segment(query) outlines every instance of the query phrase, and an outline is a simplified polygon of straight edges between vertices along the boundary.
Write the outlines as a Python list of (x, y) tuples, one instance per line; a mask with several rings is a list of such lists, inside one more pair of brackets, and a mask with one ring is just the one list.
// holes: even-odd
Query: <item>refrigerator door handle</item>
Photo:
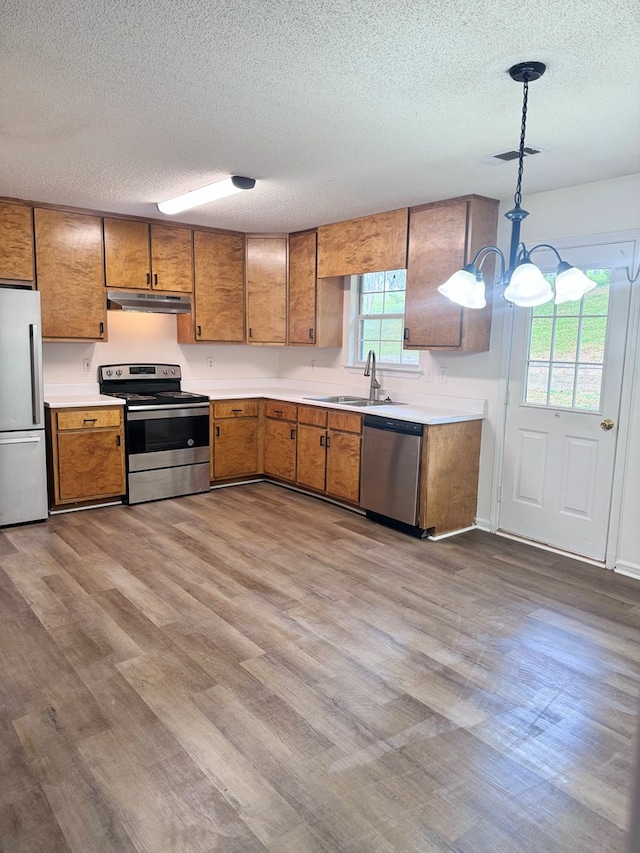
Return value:
[(30, 332), (31, 375), (32, 405), (32, 421), (35, 426), (42, 426), (41, 417), (42, 406), (41, 391), (41, 378), (42, 372), (39, 328), (37, 324), (30, 324), (29, 328)]
[(0, 438), (0, 445), (16, 444), (35, 443), (39, 442), (41, 439), (41, 437), (37, 437), (33, 437), (15, 438), (4, 439)]

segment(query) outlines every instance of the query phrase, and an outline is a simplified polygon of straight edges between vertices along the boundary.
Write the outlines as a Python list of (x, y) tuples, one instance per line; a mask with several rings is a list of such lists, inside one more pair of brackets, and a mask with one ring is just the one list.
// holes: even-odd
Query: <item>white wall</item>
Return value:
[[(115, 311), (108, 311), (107, 324), (109, 341), (104, 343), (46, 343), (43, 350), (44, 382), (46, 386), (96, 382), (98, 365), (113, 363), (153, 362), (181, 364), (184, 380), (210, 380), (278, 377), (280, 348), (275, 347), (192, 345), (181, 345), (176, 342), (176, 317), (172, 315)], [(91, 372), (83, 372), (83, 358), (91, 359)], [(209, 369), (207, 359), (213, 357), (213, 367)]]

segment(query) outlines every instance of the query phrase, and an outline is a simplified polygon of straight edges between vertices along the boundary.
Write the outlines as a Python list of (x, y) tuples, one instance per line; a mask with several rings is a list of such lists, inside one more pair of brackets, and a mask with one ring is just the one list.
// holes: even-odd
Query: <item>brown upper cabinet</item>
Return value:
[(160, 290), (164, 292), (190, 293), (193, 289), (193, 259), (192, 230), (185, 228), (127, 220), (104, 218), (105, 269), (106, 285), (111, 289)]
[(30, 207), (8, 202), (0, 202), (0, 280), (12, 282), (33, 282), (35, 277), (34, 266), (34, 249), (32, 211)]
[(104, 287), (102, 228), (100, 217), (61, 210), (36, 208), (34, 212), (37, 286), (41, 294), (42, 320), (42, 333), (44, 338), (71, 340), (106, 340), (106, 301)]
[(355, 275), (386, 270), (402, 269), (406, 268), (407, 249), (408, 208), (403, 208), (378, 214), (321, 226), (318, 229), (318, 263), (317, 274), (319, 278), (335, 276)]
[(194, 257), (195, 277), (192, 313), (177, 316), (178, 343), (208, 342), (215, 343), (245, 343), (245, 259), (244, 236), (195, 230), (194, 235)]
[(247, 341), (251, 343), (285, 344), (287, 329), (287, 269), (288, 241), (285, 235), (246, 235), (247, 318), (248, 332)]
[[(404, 349), (433, 349), (480, 352), (489, 350), (492, 308), (490, 292), (487, 293), (487, 305), (485, 309), (465, 309), (451, 302), (437, 292), (437, 287), (472, 259), (476, 251), (484, 245), (496, 243), (497, 233), (498, 201), (478, 196), (470, 196), (411, 208), (409, 215), (409, 235), (406, 289)], [(491, 282), (493, 274), (493, 264), (488, 260), (484, 267), (485, 279)]]
[(317, 233), (312, 231), (289, 234), (289, 310), (288, 343), (294, 345), (302, 345), (322, 347), (340, 347), (342, 343), (344, 277), (317, 278)]

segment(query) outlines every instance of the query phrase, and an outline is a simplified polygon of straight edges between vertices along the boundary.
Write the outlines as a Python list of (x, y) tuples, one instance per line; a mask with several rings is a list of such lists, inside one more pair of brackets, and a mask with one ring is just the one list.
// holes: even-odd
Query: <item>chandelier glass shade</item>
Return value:
[[(564, 261), (554, 247), (548, 244), (540, 244), (529, 248), (519, 240), (521, 223), (529, 214), (521, 206), (521, 190), (525, 149), (525, 141), (529, 83), (538, 79), (544, 74), (546, 67), (543, 63), (530, 61), (517, 64), (508, 69), (510, 76), (515, 81), (523, 83), (523, 98), (521, 130), (518, 160), (518, 174), (513, 208), (504, 215), (511, 221), (511, 234), (508, 263), (503, 252), (496, 246), (485, 246), (477, 251), (471, 263), (456, 272), (443, 284), (438, 287), (438, 291), (451, 301), (466, 308), (480, 309), (486, 306), (485, 284), (482, 266), (487, 257), (497, 254), (500, 264), (495, 283), (504, 288), (503, 298), (519, 307), (535, 307), (554, 299), (556, 304), (579, 299), (596, 285), (583, 272)], [(539, 249), (552, 250), (558, 261), (554, 291), (540, 269), (531, 261), (530, 256)]]

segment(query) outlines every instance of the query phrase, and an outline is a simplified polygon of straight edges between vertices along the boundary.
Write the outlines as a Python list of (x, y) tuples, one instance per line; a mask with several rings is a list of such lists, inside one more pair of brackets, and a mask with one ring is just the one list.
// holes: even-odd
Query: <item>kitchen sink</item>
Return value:
[(362, 404), (368, 402), (367, 398), (353, 396), (335, 395), (333, 396), (324, 396), (304, 397), (304, 399), (312, 400), (318, 402), (323, 402), (347, 404), (351, 405)]
[(406, 405), (397, 401), (385, 400), (371, 400), (367, 398), (361, 397), (341, 395), (336, 395), (332, 396), (323, 396), (305, 397), (304, 399), (312, 400), (316, 402), (338, 403), (349, 406), (358, 407), (369, 407), (395, 405)]
[(347, 405), (357, 407), (368, 407), (398, 405), (406, 405), (405, 403), (389, 400), (378, 400), (360, 399), (358, 400), (354, 400), (350, 402), (345, 401), (343, 405)]

